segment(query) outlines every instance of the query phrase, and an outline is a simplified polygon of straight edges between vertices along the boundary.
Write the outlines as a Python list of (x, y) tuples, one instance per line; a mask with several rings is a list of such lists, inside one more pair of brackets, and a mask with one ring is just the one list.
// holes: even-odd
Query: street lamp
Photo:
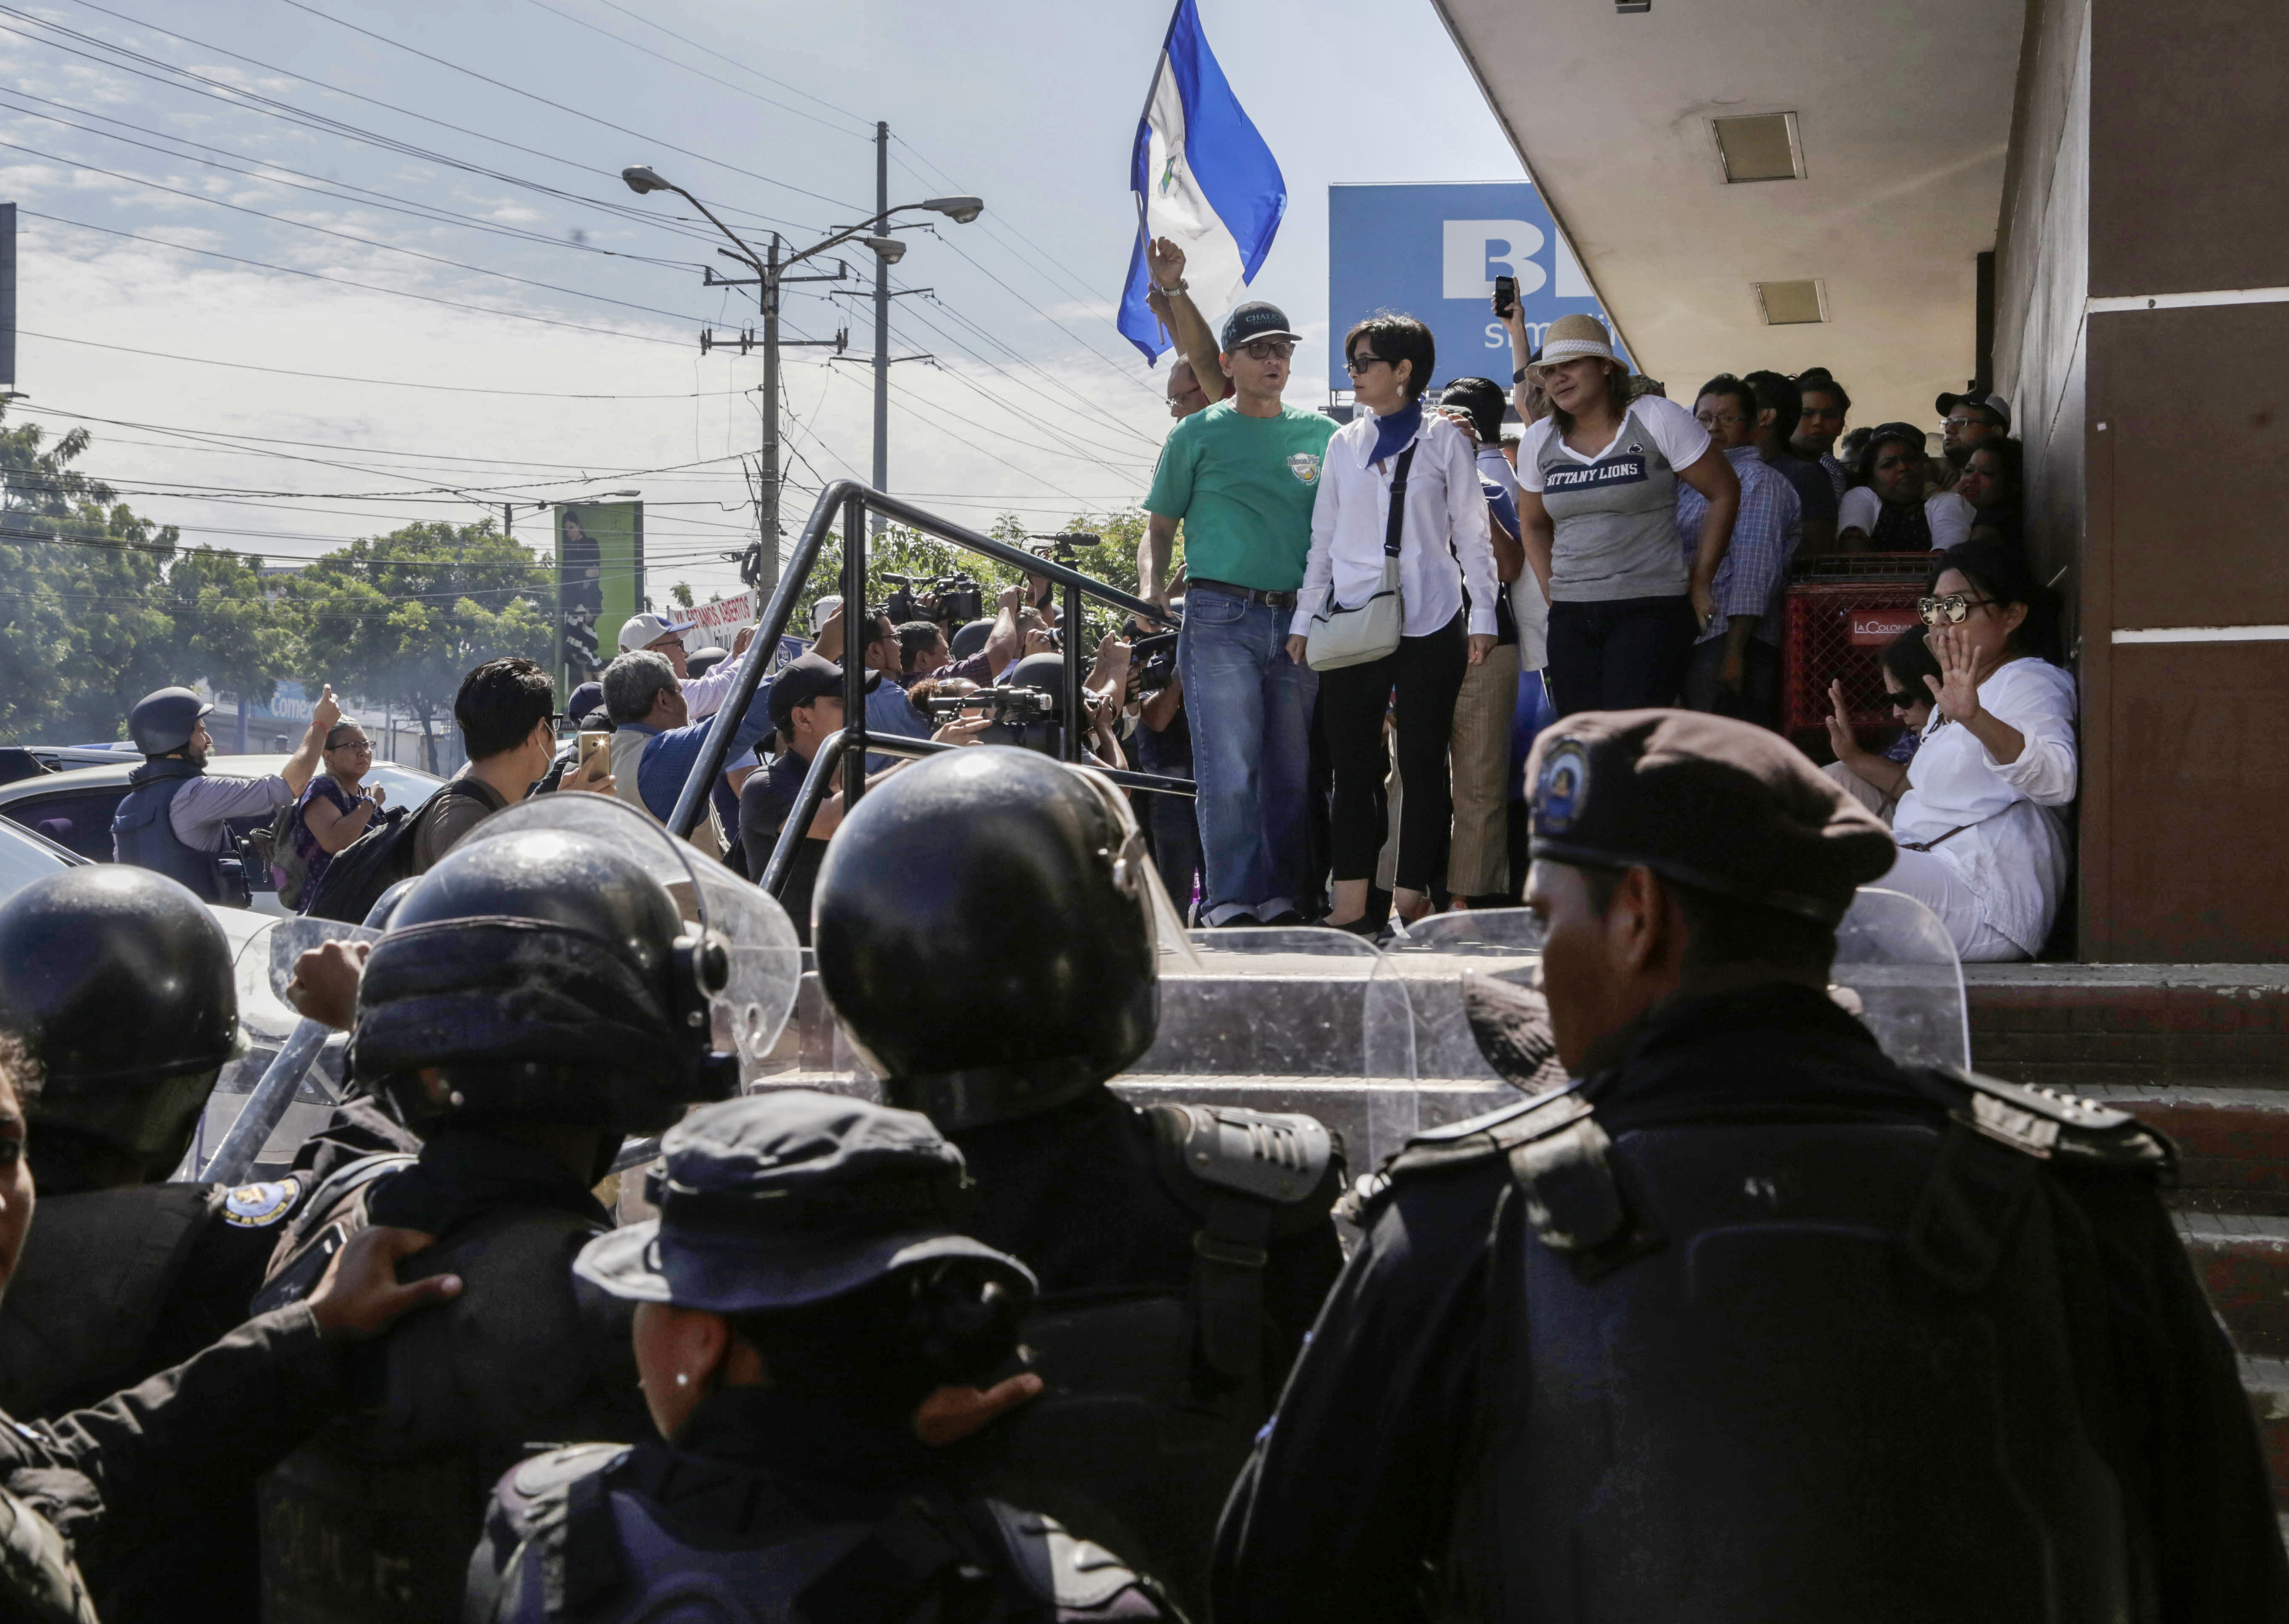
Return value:
[(889, 234), (892, 216), (911, 211), (930, 211), (962, 224), (973, 221), (985, 211), (982, 200), (968, 195), (941, 197), (893, 208), (887, 205), (887, 125), (878, 124), (878, 212), (865, 220), (782, 259), (779, 235), (773, 232), (767, 254), (759, 255), (693, 195), (647, 165), (631, 165), (621, 171), (624, 183), (639, 195), (668, 190), (690, 202), (738, 248), (737, 259), (757, 272), (758, 299), (763, 318), (764, 358), (761, 537), (762, 566), (752, 584), (767, 589), (777, 582), (779, 506), (778, 371), (780, 291), (791, 267), (855, 239), (877, 255), (873, 484), (879, 490), (886, 481), (889, 288), (885, 270), (903, 259), (907, 245)]

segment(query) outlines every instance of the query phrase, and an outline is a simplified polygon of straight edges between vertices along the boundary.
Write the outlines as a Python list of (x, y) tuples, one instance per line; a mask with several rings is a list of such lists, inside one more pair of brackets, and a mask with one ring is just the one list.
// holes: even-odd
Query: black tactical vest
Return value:
[(1341, 1181), (1341, 1145), (1316, 1118), (1224, 1107), (1161, 1104), (1149, 1108), (1163, 1182), (1195, 1215), (1193, 1280), (1184, 1298), (1146, 1292), (1044, 1293), (1021, 1333), (1049, 1389), (1001, 1419), (958, 1452), (976, 1484), (999, 1499), (1038, 1509), (1085, 1538), (1121, 1553), (1154, 1575), (1192, 1616), (1204, 1616), (1208, 1561), (1218, 1514), (1274, 1398), (1264, 1380), (1265, 1275), (1272, 1237), (1325, 1224)]
[(1746, 1624), (1801, 1620), (2098, 1624), (2130, 1616), (2129, 1571), (2121, 1485), (2088, 1417), (2109, 1413), (2089, 1374), (2105, 1365), (2099, 1270), (2062, 1268), (2086, 1244), (2074, 1205), (2046, 1190), (2054, 1160), (2149, 1180), (2168, 1163), (2167, 1146), (2119, 1111), (1991, 1079), (1926, 1074), (1952, 1114), (1942, 1123), (1799, 1111), (1770, 1120), (1683, 1120), (1607, 1134), (1578, 1091), (1530, 1105), (1492, 1130), (1512, 1174), (1495, 1227), (1479, 1384), (1482, 1448), (1464, 1467), (1449, 1566), (1453, 1615), (1578, 1624)]
[(202, 765), (179, 758), (164, 758), (148, 761), (130, 779), (134, 785), (115, 808), (113, 824), (116, 860), (151, 869), (181, 883), (207, 903), (225, 902), (214, 854), (195, 851), (175, 836), (171, 819), (171, 802), (187, 783), (203, 774)]

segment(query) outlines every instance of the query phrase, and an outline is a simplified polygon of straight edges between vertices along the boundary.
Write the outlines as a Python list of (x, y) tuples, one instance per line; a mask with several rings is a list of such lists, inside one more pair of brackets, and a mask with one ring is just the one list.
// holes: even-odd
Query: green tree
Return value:
[(176, 553), (179, 531), (135, 515), (108, 486), (72, 467), (91, 442), (84, 428), (71, 430), (44, 450), (44, 432), (35, 424), (0, 428), (0, 739), (35, 742), (118, 739), (130, 705), (153, 689), (196, 679), (187, 652), (175, 646), (176, 626), (161, 593), (167, 565)]
[(675, 603), (686, 609), (693, 609), (696, 601), (693, 590), (688, 583), (680, 581), (674, 584), (670, 590), (670, 596)]
[(295, 671), (298, 646), (290, 615), (281, 612), (275, 601), (275, 589), (263, 579), (261, 559), (199, 547), (179, 553), (169, 569), (160, 597), (173, 621), (176, 647), (220, 695), (227, 692), (237, 700), (234, 749), (243, 753), (246, 747), (246, 718), (251, 704), (267, 704), (274, 697), (278, 679)]
[(426, 766), (438, 768), (436, 723), (450, 716), (453, 699), (467, 672), (487, 659), (520, 655), (547, 665), (554, 655), (554, 578), (534, 552), (499, 534), (489, 518), (476, 524), (415, 523), (380, 537), (363, 538), (315, 561), (293, 581), (290, 598), (299, 628), (299, 665), (313, 686), (323, 681), (366, 703), (402, 709), (421, 723)]

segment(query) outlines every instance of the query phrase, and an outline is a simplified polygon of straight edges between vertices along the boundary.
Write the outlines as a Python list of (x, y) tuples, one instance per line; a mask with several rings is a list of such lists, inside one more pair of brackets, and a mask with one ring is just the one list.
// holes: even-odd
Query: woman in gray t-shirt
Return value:
[[(1559, 713), (1675, 705), (1695, 640), (1713, 612), (1711, 583), (1728, 546), (1739, 498), (1738, 476), (1686, 409), (1655, 394), (1628, 400), (1627, 375), (1598, 318), (1575, 314), (1551, 323), (1535, 371), (1554, 410), (1527, 430), (1518, 458), (1519, 507), (1525, 552), (1551, 603), (1545, 676)], [(1673, 523), (1679, 480), (1709, 499), (1691, 569), (1679, 555)]]

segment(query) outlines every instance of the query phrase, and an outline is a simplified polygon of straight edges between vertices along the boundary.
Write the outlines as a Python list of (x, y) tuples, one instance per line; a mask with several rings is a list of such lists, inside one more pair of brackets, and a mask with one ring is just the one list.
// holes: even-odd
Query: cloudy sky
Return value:
[[(872, 211), (874, 119), (892, 124), (891, 202), (967, 191), (987, 201), (983, 220), (914, 233), (893, 285), (930, 290), (895, 301), (893, 353), (933, 356), (893, 369), (890, 488), (980, 524), (1012, 508), (1042, 528), (1138, 499), (1166, 422), (1160, 380), (1111, 323), (1135, 228), (1127, 162), (1168, 5), (1061, 0), (68, 0), (0, 9), (0, 199), (20, 206), (17, 418), (95, 434), (84, 464), (195, 541), (297, 559), (407, 521), (634, 488), (645, 496), (653, 593), (681, 578), (705, 596), (736, 582), (721, 556), (754, 533), (739, 456), (758, 444), (761, 358), (698, 354), (697, 332), (753, 322), (750, 294), (701, 285), (720, 239), (678, 199), (634, 196), (617, 176), (645, 162), (703, 198), (752, 243), (776, 228), (803, 246)], [(1287, 174), (1290, 211), (1254, 291), (1282, 303), (1313, 342), (1296, 360), (1298, 403), (1322, 398), (1329, 183), (1517, 179), (1519, 170), (1427, 0), (1200, 0), (1208, 38)], [(790, 350), (785, 381), (791, 530), (824, 479), (866, 472), (871, 456), (871, 256), (859, 257), (846, 298), (818, 286), (787, 302), (789, 335), (852, 334), (852, 360)], [(546, 521), (523, 507), (516, 528), (538, 540)]]

